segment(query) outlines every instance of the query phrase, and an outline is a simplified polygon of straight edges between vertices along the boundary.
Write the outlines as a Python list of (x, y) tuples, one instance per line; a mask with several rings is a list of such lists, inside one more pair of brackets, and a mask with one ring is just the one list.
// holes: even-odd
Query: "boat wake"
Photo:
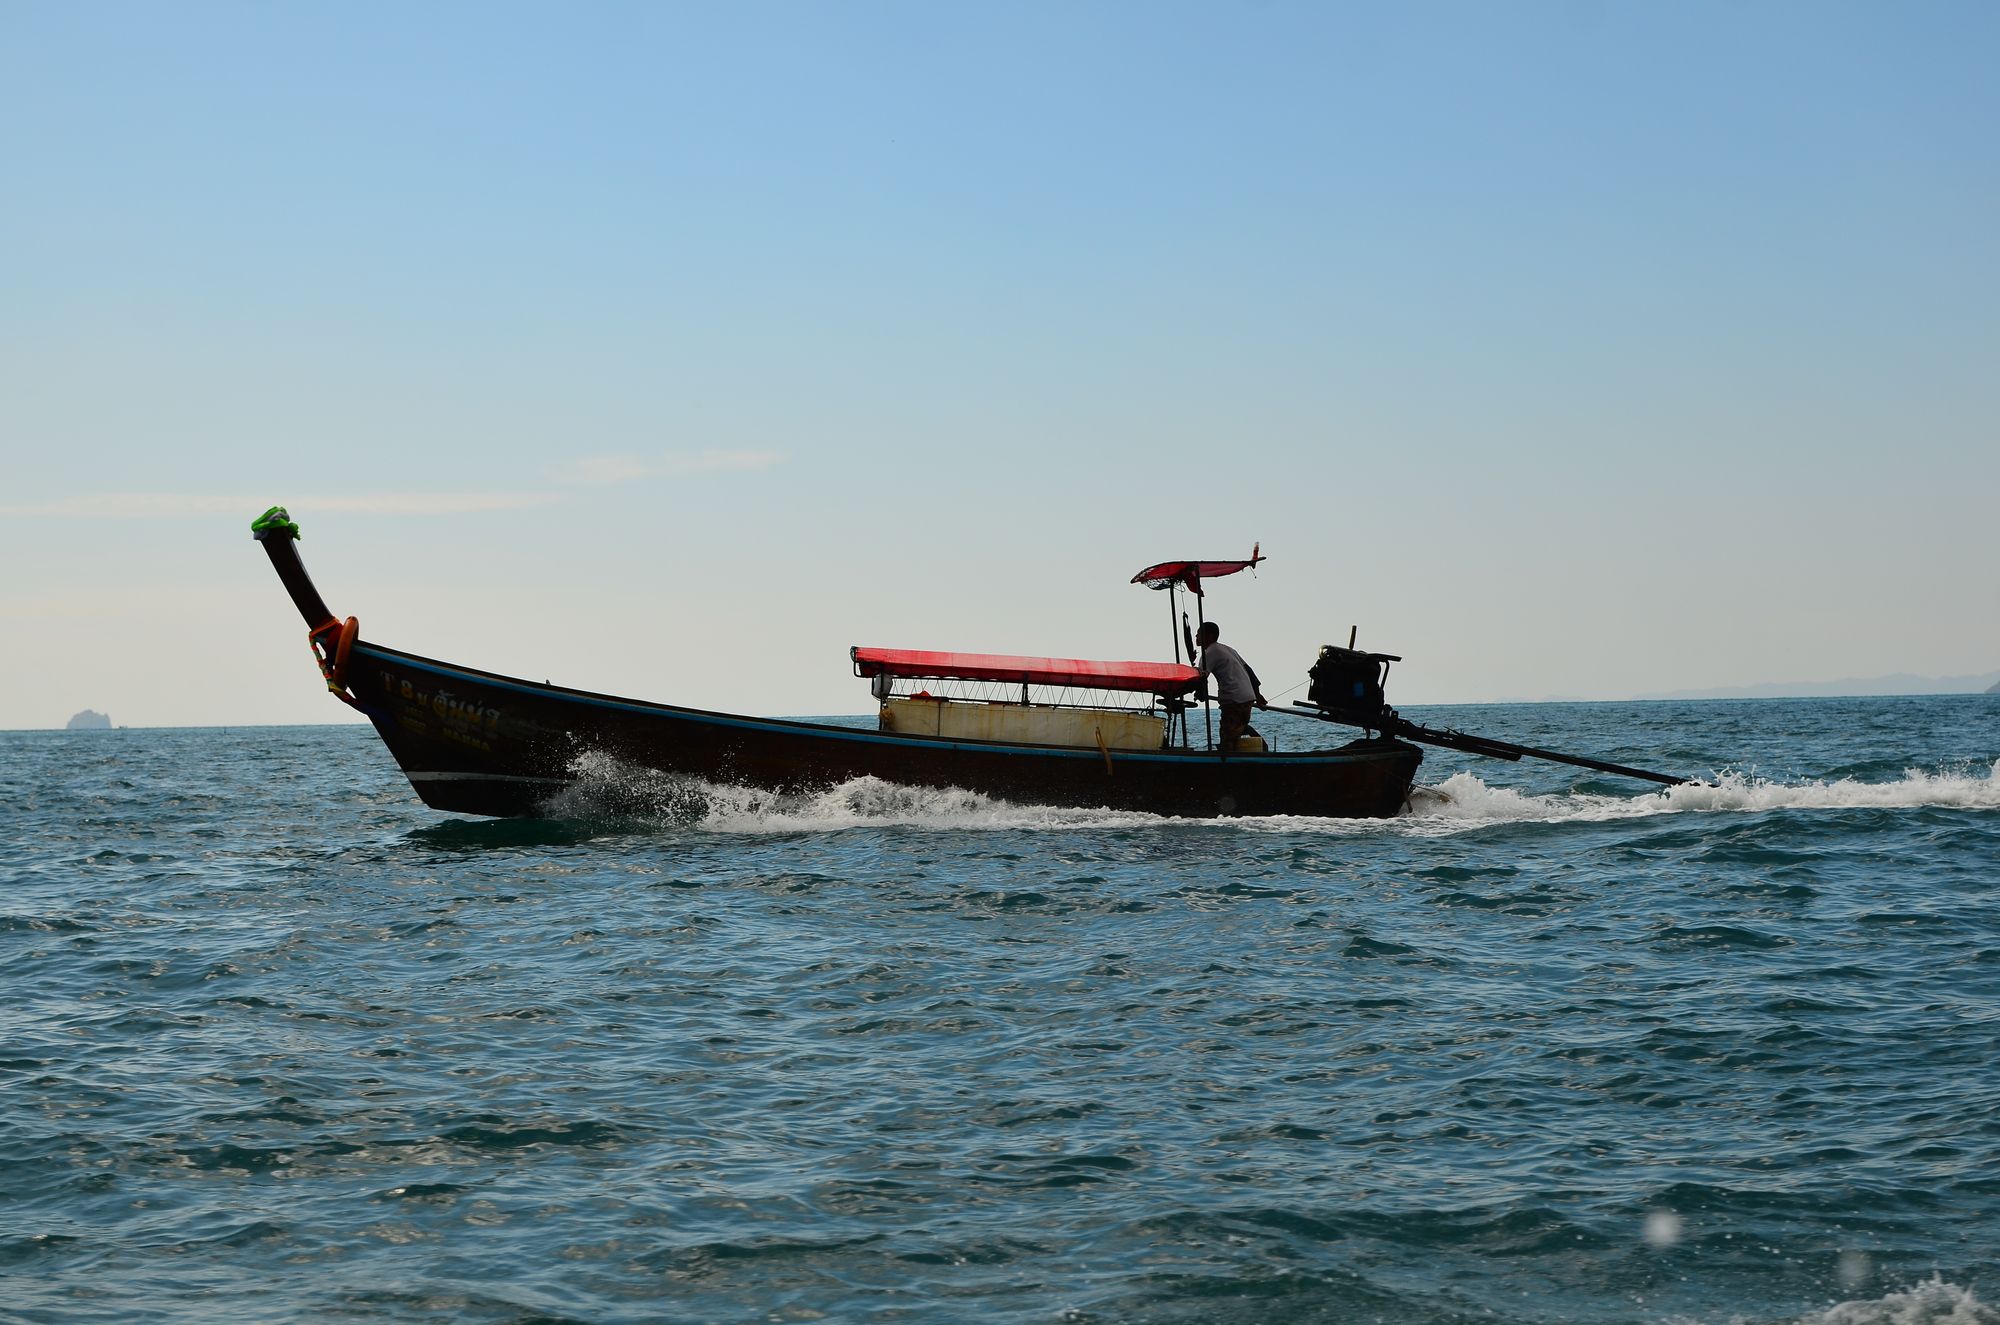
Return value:
[(1447, 832), (1471, 825), (1501, 822), (1603, 821), (1681, 813), (1801, 810), (1947, 808), (2000, 809), (2000, 760), (1990, 767), (1907, 771), (1899, 781), (1875, 783), (1847, 779), (1780, 782), (1742, 773), (1721, 773), (1713, 779), (1628, 797), (1582, 793), (1535, 794), (1489, 785), (1473, 773), (1458, 773), (1436, 786), (1413, 789), (1410, 811), (1400, 822)]
[(1898, 781), (1874, 783), (1849, 780), (1778, 782), (1747, 774), (1724, 773), (1711, 780), (1629, 797), (1583, 793), (1536, 794), (1488, 784), (1473, 773), (1458, 773), (1435, 786), (1414, 788), (1407, 812), (1391, 821), (1283, 816), (1221, 820), (1172, 819), (1140, 812), (1019, 805), (965, 790), (907, 787), (864, 776), (811, 792), (787, 793), (711, 782), (642, 768), (600, 753), (585, 753), (570, 764), (575, 780), (543, 805), (549, 817), (645, 829), (674, 828), (738, 834), (822, 833), (859, 828), (903, 827), (932, 830), (1079, 831), (1132, 828), (1441, 836), (1502, 824), (1597, 822), (1691, 813), (1923, 808), (2000, 809), (2000, 766), (1908, 771)]

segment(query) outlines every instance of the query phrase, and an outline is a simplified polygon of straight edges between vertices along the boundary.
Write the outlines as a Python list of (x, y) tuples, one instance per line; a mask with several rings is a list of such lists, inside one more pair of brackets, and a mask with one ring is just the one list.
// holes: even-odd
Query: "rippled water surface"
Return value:
[(1279, 819), (1202, 823), (1023, 807), (860, 782), (793, 800), (634, 778), (607, 764), (541, 821), (475, 822), (422, 809), (367, 728), (0, 733), (0, 1321), (1641, 1321), (2000, 1322), (2000, 752), (2000, 697), (1431, 709), (1418, 719), (1705, 776), (1669, 793), (1560, 768), (1429, 756), (1413, 814), (1391, 822)]

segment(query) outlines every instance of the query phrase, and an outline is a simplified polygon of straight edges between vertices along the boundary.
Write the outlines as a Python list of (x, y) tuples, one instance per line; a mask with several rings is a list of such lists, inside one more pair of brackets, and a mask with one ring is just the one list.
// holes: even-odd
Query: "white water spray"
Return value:
[(1929, 807), (2000, 810), (2000, 760), (1989, 768), (1927, 771), (1911, 768), (1896, 782), (1866, 783), (1849, 779), (1777, 782), (1741, 773), (1722, 773), (1713, 780), (1680, 785), (1633, 797), (1580, 794), (1532, 794), (1489, 785), (1472, 773), (1458, 773), (1424, 795), (1413, 795), (1413, 819), (1451, 822), (1598, 821), (1679, 813), (1835, 810), (1863, 808), (1903, 809)]
[(2000, 1325), (2000, 1312), (1978, 1299), (1970, 1290), (1934, 1278), (1903, 1290), (1891, 1292), (1877, 1299), (1845, 1301), (1801, 1318), (1797, 1325)]

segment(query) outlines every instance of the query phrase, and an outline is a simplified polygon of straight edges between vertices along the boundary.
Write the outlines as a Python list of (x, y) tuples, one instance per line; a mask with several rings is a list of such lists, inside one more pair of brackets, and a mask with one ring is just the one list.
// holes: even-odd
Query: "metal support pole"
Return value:
[[(1205, 744), (1207, 749), (1212, 751), (1216, 749), (1209, 706), (1208, 692), (1204, 681), (1201, 692), (1204, 721)], [(1200, 628), (1206, 626), (1204, 595), (1197, 593), (1197, 638)], [(1195, 661), (1190, 657), (1191, 666)]]

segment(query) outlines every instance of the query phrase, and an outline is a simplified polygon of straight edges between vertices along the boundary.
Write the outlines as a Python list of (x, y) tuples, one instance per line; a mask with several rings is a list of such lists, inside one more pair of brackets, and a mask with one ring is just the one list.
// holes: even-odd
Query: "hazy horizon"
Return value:
[[(1721, 693), (1643, 695), (1594, 700), (1552, 696), (1533, 698), (1507, 697), (1465, 701), (1437, 700), (1421, 703), (1400, 701), (1393, 693), (1389, 698), (1405, 708), (1466, 708), (1579, 703), (1627, 704), (1640, 703), (1776, 701), (1806, 699), (1927, 698), (1976, 697), (1989, 692), (1992, 685), (2000, 684), (2000, 670), (1982, 677), (1941, 679), (1984, 681), (1975, 689), (1924, 689), (1876, 691), (1839, 691), (1830, 689), (1809, 693), (1778, 692), (1749, 694)], [(304, 719), (290, 722), (224, 722), (173, 724), (126, 723), (113, 720), (112, 727), (79, 730), (163, 730), (279, 726), (366, 726), (367, 718), (349, 713), (332, 715), (323, 720)], [(864, 708), (851, 711), (829, 711), (821, 713), (770, 713), (763, 716), (807, 721), (828, 718), (869, 719), (872, 709)], [(63, 731), (62, 721), (49, 726), (0, 728), (6, 731)], [(671, 705), (674, 701), (644, 696), (623, 697)], [(1281, 712), (1288, 706), (1282, 702), (1273, 703)], [(1831, 687), (1841, 682), (1820, 683)]]

